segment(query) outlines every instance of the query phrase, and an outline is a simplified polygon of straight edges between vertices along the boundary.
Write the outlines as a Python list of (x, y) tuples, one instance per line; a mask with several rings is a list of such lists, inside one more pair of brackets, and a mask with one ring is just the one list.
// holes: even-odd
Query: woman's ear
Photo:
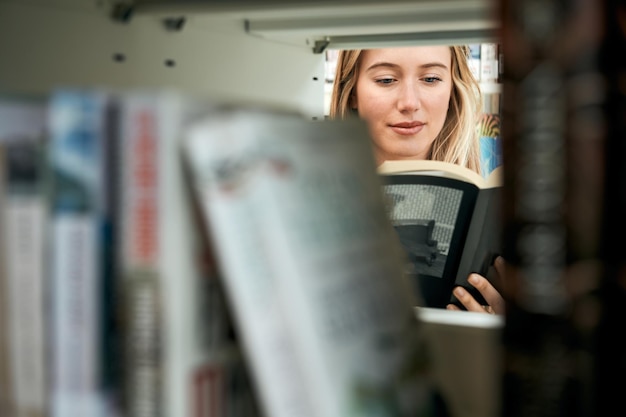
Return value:
[(349, 101), (349, 105), (352, 110), (357, 110), (357, 103), (356, 94), (352, 93), (350, 96)]

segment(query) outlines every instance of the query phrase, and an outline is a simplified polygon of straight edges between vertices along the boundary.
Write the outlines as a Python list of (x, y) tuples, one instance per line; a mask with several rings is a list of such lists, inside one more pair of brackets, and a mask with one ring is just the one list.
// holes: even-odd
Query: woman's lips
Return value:
[(405, 122), (401, 123), (390, 125), (390, 127), (395, 133), (406, 136), (410, 135), (414, 135), (421, 131), (424, 127), (424, 123), (418, 122)]

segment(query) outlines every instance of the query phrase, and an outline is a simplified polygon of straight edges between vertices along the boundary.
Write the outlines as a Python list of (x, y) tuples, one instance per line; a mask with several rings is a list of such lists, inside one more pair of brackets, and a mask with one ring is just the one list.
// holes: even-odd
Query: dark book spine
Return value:
[(626, 13), (626, 5), (623, 1), (603, 0), (603, 23), (602, 27), (603, 41), (600, 51), (600, 65), (606, 87), (606, 95), (603, 112), (606, 122), (606, 127), (603, 131), (606, 135), (605, 164), (605, 186), (602, 235), (601, 245), (605, 269), (605, 274), (600, 292), (602, 311), (597, 329), (594, 375), (594, 393), (595, 415), (610, 415), (620, 406), (626, 387), (626, 382), (623, 377), (626, 372), (626, 344), (621, 336), (626, 322), (626, 282), (624, 273), (626, 265), (626, 255), (622, 241), (626, 235), (626, 165), (624, 161), (626, 154), (626, 91), (624, 87), (626, 76), (626, 33), (624, 27), (624, 17)]
[(103, 196), (101, 223), (100, 230), (102, 242), (101, 254), (102, 258), (101, 265), (103, 276), (101, 300), (102, 328), (103, 337), (102, 344), (103, 353), (101, 359), (102, 376), (106, 397), (113, 411), (119, 412), (121, 405), (122, 388), (123, 348), (121, 341), (121, 312), (122, 292), (120, 287), (119, 268), (116, 250), (121, 243), (119, 236), (120, 223), (118, 218), (119, 212), (120, 174), (121, 167), (119, 150), (120, 142), (120, 108), (119, 97), (111, 96), (107, 102), (104, 110), (105, 118), (103, 129), (105, 139), (102, 144), (103, 164), (103, 176), (102, 180)]
[(594, 1), (563, 1), (499, 0), (503, 54), (503, 110), (502, 114), (504, 185), (502, 205), (504, 255), (510, 265), (505, 294), (507, 301), (506, 324), (503, 334), (504, 362), (502, 415), (509, 417), (526, 416), (581, 416), (602, 415), (594, 412), (592, 359), (595, 352), (594, 335), (601, 312), (597, 291), (603, 276), (600, 250), (604, 171), (603, 73), (597, 58), (602, 40), (601, 4)]

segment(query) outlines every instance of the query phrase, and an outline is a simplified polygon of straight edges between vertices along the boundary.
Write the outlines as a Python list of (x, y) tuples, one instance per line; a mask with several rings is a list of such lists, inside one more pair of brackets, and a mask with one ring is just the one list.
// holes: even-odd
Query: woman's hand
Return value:
[[(493, 314), (504, 314), (505, 310), (505, 303), (504, 299), (500, 293), (489, 280), (478, 274), (472, 273), (468, 278), (468, 282), (478, 290), (488, 304), (482, 305), (467, 291), (463, 287), (459, 286), (454, 289), (454, 294), (461, 304), (469, 311)], [(499, 255), (494, 262), (494, 267), (496, 275), (499, 280), (505, 276), (505, 260)], [(462, 310), (454, 304), (448, 304), (446, 309), (453, 310)]]

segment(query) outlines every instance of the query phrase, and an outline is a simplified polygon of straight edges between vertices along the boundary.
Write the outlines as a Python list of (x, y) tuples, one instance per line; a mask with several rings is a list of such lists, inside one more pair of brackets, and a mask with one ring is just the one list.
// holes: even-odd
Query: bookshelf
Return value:
[[(45, 97), (51, 89), (60, 86), (100, 86), (122, 90), (166, 88), (228, 101), (248, 101), (295, 108), (312, 118), (324, 118), (325, 51), (334, 48), (465, 42), (485, 42), (493, 40), (496, 27), (490, 0), (395, 0), (384, 2), (370, 0), (293, 2), (289, 0), (264, 1), (262, 7), (253, 1), (167, 1), (61, 0), (2, 0), (0, 4), (0, 38), (10, 41), (0, 42), (0, 94), (7, 96)], [(212, 369), (198, 377), (210, 379)], [(166, 24), (180, 18), (181, 26)]]

